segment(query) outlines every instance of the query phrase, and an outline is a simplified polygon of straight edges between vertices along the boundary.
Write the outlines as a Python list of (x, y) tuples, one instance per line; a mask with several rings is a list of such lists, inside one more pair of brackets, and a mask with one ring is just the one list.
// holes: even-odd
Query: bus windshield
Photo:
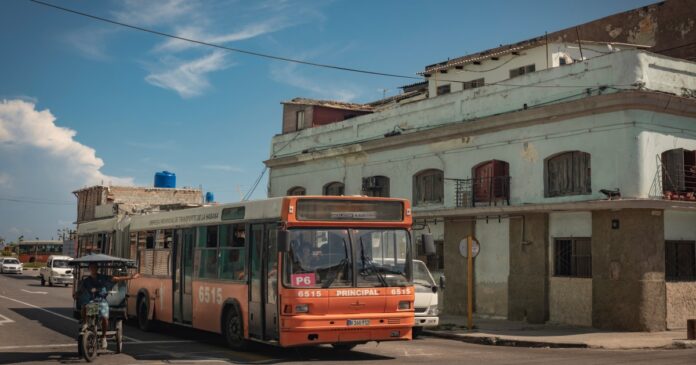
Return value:
[[(304, 288), (321, 288), (358, 286), (366, 287), (406, 286), (411, 284), (411, 246), (408, 231), (401, 229), (290, 229), (290, 251), (285, 256), (284, 282), (286, 286)], [(352, 272), (355, 263), (356, 273)]]

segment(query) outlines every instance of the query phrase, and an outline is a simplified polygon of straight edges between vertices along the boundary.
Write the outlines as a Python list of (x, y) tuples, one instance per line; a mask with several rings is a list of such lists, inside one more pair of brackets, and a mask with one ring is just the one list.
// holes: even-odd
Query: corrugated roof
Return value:
[(319, 106), (330, 108), (346, 110), (365, 111), (373, 111), (373, 107), (367, 104), (362, 104), (342, 102), (339, 101), (323, 100), (304, 98), (294, 98), (291, 100), (282, 102), (282, 104), (306, 105)]

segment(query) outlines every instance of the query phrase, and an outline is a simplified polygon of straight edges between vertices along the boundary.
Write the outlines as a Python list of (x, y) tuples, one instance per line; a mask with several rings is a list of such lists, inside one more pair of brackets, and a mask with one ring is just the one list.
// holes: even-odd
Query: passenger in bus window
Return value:
[(233, 240), (233, 247), (245, 247), (245, 233), (244, 226), (242, 225), (237, 225), (239, 226), (235, 226)]

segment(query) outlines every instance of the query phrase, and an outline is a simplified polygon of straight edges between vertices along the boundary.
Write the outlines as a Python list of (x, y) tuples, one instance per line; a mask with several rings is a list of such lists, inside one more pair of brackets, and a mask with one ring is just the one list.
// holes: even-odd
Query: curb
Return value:
[(674, 342), (673, 340), (673, 345), (675, 348), (684, 349), (689, 349), (696, 348), (696, 340), (675, 340)]
[(473, 336), (450, 333), (444, 333), (439, 331), (423, 330), (423, 334), (434, 337), (459, 341), (469, 343), (484, 345), (535, 348), (589, 348), (589, 345), (582, 343), (568, 343), (546, 342), (508, 339), (492, 336)]

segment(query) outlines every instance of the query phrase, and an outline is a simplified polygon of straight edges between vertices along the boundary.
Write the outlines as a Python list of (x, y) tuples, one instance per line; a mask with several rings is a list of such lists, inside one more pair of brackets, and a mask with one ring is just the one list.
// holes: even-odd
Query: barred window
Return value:
[(696, 241), (665, 241), (665, 258), (666, 262), (665, 271), (666, 279), (670, 281), (696, 281)]
[(343, 183), (339, 182), (331, 182), (327, 184), (326, 184), (323, 189), (323, 195), (332, 196), (339, 196), (344, 195), (344, 191), (345, 187)]
[(389, 197), (389, 188), (390, 182), (388, 177), (384, 176), (372, 176), (370, 177), (366, 177), (362, 179), (362, 186), (363, 194), (372, 197)]
[(449, 94), (451, 90), (451, 85), (449, 84), (445, 84), (447, 85), (442, 85), (437, 87), (436, 94), (439, 95)]
[(290, 196), (302, 196), (306, 195), (306, 189), (303, 187), (298, 186), (290, 188), (287, 192), (287, 195)]
[(555, 248), (554, 257), (554, 275), (562, 277), (577, 277), (592, 278), (592, 273), (591, 238), (556, 238), (554, 248)]

